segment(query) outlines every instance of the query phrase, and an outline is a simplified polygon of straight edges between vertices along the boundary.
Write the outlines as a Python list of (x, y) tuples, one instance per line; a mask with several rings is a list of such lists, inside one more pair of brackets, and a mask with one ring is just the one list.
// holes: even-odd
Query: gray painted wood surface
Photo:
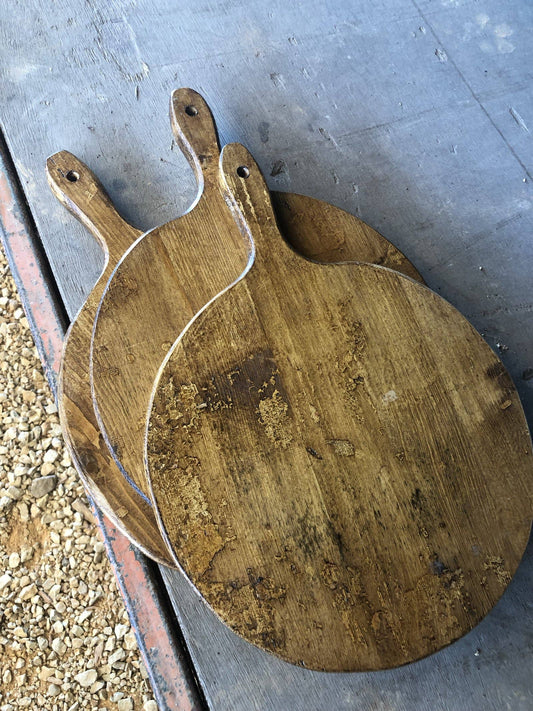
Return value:
[[(295, 3), (220, 0), (174, 3), (169, 0), (58, 0), (54, 2), (9, 0), (2, 14), (0, 45), (1, 117), (6, 136), (68, 311), (73, 316), (96, 279), (103, 260), (95, 243), (52, 197), (43, 172), (46, 156), (62, 148), (73, 151), (97, 173), (126, 218), (146, 229), (184, 212), (196, 192), (192, 174), (172, 142), (166, 111), (171, 89), (189, 85), (202, 92), (214, 110), (223, 142), (239, 140), (252, 151), (274, 188), (292, 190), (330, 201), (360, 216), (408, 254), (430, 285), (462, 311), (500, 354), (517, 384), (531, 422), (533, 415), (533, 379), (526, 380), (533, 363), (532, 133), (533, 5), (525, 0), (379, 0), (375, 3), (307, 0)], [(531, 596), (533, 569), (531, 546), (513, 582), (494, 611), (474, 631), (448, 649), (403, 669), (369, 674), (325, 675), (291, 667), (239, 640), (216, 619), (181, 575), (164, 570), (166, 583), (208, 698), (216, 710), (354, 709), (433, 710), (529, 709), (533, 707)]]

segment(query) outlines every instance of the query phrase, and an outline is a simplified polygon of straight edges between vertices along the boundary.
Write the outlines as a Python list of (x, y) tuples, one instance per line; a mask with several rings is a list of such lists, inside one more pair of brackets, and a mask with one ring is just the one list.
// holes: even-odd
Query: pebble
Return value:
[(147, 700), (143, 705), (143, 711), (158, 711), (156, 702), (153, 700)]
[(20, 599), (24, 601), (29, 599), (34, 596), (37, 592), (37, 587), (35, 583), (31, 583), (22, 588), (19, 594)]
[(11, 584), (12, 580), (12, 576), (8, 573), (6, 573), (0, 576), (0, 591), (7, 587)]
[(41, 498), (51, 492), (56, 488), (57, 484), (57, 476), (52, 474), (53, 475), (42, 476), (38, 478), (33, 480), (31, 486), (31, 495), (37, 498)]
[(14, 500), (11, 498), (7, 496), (4, 496), (0, 497), (0, 510), (7, 509), (13, 506)]
[(18, 568), (20, 564), (20, 556), (18, 552), (15, 552), (11, 553), (8, 560), (8, 564), (9, 568), (14, 569)]
[(59, 638), (53, 638), (51, 646), (54, 652), (55, 652), (60, 656), (61, 656), (65, 653), (67, 648), (65, 643)]
[(98, 674), (96, 670), (90, 669), (75, 675), (74, 679), (83, 687), (89, 687), (97, 680)]
[(44, 462), (41, 468), (40, 472), (42, 477), (45, 477), (55, 472), (56, 470), (56, 466), (51, 462)]
[(17, 501), (21, 499), (22, 495), (22, 491), (18, 487), (14, 486), (9, 486), (6, 492), (6, 495), (11, 499), (15, 501)]
[(127, 698), (119, 700), (117, 705), (118, 711), (133, 711), (133, 702), (131, 698)]
[(127, 650), (132, 650), (136, 648), (137, 644), (134, 631), (130, 630), (124, 637), (124, 648)]
[(108, 659), (108, 663), (112, 665), (116, 663), (118, 661), (120, 661), (124, 659), (126, 655), (125, 651), (123, 649), (119, 649), (110, 655)]
[(130, 626), (129, 625), (121, 624), (117, 624), (115, 627), (115, 635), (117, 639), (122, 639), (128, 632), (130, 628)]
[(61, 691), (60, 687), (57, 685), (52, 683), (48, 686), (47, 695), (51, 697), (54, 697), (59, 695)]

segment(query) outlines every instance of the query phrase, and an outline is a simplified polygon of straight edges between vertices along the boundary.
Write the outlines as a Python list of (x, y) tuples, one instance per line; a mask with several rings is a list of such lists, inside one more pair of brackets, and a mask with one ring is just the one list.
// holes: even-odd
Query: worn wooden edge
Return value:
[[(156, 567), (137, 551), (123, 534), (105, 519), (88, 493), (90, 504), (101, 533), (122, 596), (136, 635), (138, 644), (152, 687), (160, 711), (203, 711), (207, 706), (184, 642), (175, 631), (177, 627), (171, 607), (161, 591), (162, 580)], [(69, 322), (49, 264), (23, 192), (6, 140), (0, 130), (0, 235), (6, 254), (50, 387), (56, 397), (63, 339)]]

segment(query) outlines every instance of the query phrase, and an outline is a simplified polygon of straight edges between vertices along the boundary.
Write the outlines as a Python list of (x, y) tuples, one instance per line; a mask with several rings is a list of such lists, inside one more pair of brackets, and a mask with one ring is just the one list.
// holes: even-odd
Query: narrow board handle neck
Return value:
[(208, 105), (199, 93), (189, 88), (182, 88), (174, 91), (171, 97), (170, 110), (171, 126), (175, 140), (191, 165), (197, 179), (200, 193), (206, 187), (216, 186), (219, 166), (220, 148), (218, 135), (214, 118)]
[(288, 260), (295, 258), (295, 252), (286, 242), (279, 231), (267, 184), (255, 160), (246, 148), (239, 143), (225, 145), (221, 155), (221, 178), (226, 191), (226, 198), (236, 215), (236, 218), (241, 230), (254, 244), (254, 267), (268, 260), (271, 269), (276, 262), (282, 269)]
[(84, 163), (68, 151), (61, 151), (47, 158), (46, 171), (49, 185), (56, 198), (85, 226), (98, 241), (105, 253), (119, 258), (143, 232), (128, 223), (120, 216), (100, 181)]

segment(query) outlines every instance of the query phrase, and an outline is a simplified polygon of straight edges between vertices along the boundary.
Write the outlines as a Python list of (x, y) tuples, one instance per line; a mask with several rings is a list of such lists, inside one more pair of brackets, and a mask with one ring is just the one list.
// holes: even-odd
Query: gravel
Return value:
[(0, 676), (0, 711), (12, 711), (25, 708), (43, 711), (66, 711), (89, 710), (157, 711), (131, 627), (84, 492), (64, 446), (56, 407), (44, 376), (20, 302), (2, 250), (0, 256)]

